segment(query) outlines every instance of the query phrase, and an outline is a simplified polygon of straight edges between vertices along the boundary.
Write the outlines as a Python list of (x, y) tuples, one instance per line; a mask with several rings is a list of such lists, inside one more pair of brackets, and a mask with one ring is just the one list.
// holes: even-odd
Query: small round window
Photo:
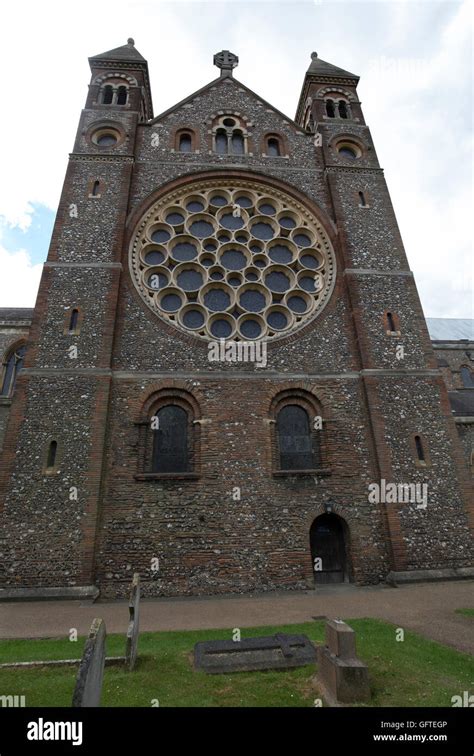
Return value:
[(340, 143), (337, 147), (337, 151), (340, 156), (347, 159), (354, 160), (360, 157), (362, 153), (361, 149), (356, 144), (352, 143)]
[(113, 129), (110, 128), (106, 129), (100, 129), (93, 133), (92, 138), (93, 143), (100, 147), (111, 147), (115, 146), (118, 142), (120, 137), (119, 133)]

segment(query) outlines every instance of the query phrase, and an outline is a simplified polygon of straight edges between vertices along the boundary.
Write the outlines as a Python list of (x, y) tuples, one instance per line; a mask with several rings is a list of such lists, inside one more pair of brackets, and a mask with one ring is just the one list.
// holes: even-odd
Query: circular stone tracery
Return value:
[(191, 183), (165, 196), (155, 203), (139, 224), (131, 243), (130, 266), (133, 281), (145, 303), (166, 322), (206, 340), (223, 338), (239, 340), (272, 339), (285, 336), (308, 322), (324, 307), (331, 293), (335, 279), (335, 257), (329, 238), (318, 220), (304, 206), (281, 191), (254, 181), (237, 180), (232, 184), (224, 180)]

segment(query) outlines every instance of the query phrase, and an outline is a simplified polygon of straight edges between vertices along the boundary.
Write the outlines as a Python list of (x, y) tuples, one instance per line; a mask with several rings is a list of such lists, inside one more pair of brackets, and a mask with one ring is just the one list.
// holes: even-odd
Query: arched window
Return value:
[(157, 421), (153, 433), (152, 472), (161, 473), (170, 473), (187, 472), (190, 468), (188, 437), (188, 413), (181, 407), (177, 405), (165, 405), (155, 415)]
[(52, 440), (49, 445), (46, 465), (46, 469), (49, 470), (53, 469), (55, 466), (57, 454), (57, 449), (58, 445), (56, 440)]
[(244, 139), (242, 133), (239, 131), (233, 131), (231, 139), (232, 150), (232, 154), (236, 154), (239, 155), (244, 154)]
[(227, 154), (228, 150), (228, 140), (226, 132), (223, 128), (217, 131), (215, 140), (216, 146), (216, 152), (219, 154)]
[(182, 133), (179, 137), (179, 151), (184, 153), (188, 153), (192, 151), (192, 136), (188, 133)]
[(111, 104), (113, 100), (113, 87), (110, 85), (106, 85), (103, 90), (103, 95), (102, 100), (103, 104)]
[(328, 117), (333, 118), (335, 117), (335, 111), (334, 102), (332, 99), (328, 99), (327, 101), (326, 99), (326, 113)]
[(417, 435), (414, 437), (415, 443), (416, 452), (418, 460), (418, 461), (423, 462), (425, 461), (425, 455), (422, 441), (421, 436)]
[(95, 197), (100, 196), (100, 182), (101, 181), (98, 180), (94, 181), (91, 193), (91, 196)]
[(367, 205), (365, 197), (364, 192), (360, 191), (358, 193), (360, 201), (360, 206), (362, 207), (366, 207)]
[(15, 347), (8, 355), (4, 364), (4, 370), (1, 394), (4, 397), (10, 397), (13, 393), (17, 376), (23, 365), (26, 348), (25, 344)]
[(460, 371), (461, 378), (464, 388), (474, 388), (474, 380), (473, 371), (467, 366), (461, 366)]
[(267, 155), (273, 157), (281, 155), (280, 144), (278, 137), (270, 137), (267, 141)]
[(277, 418), (277, 434), (280, 466), (281, 470), (300, 470), (311, 469), (315, 467), (314, 455), (309, 416), (305, 409), (297, 405), (290, 404), (283, 407), (279, 412)]
[(346, 119), (348, 118), (348, 111), (346, 102), (343, 100), (339, 100), (338, 106), (340, 119), (341, 118)]
[(117, 104), (120, 105), (125, 105), (127, 102), (128, 90), (126, 86), (120, 86), (118, 87), (117, 96)]

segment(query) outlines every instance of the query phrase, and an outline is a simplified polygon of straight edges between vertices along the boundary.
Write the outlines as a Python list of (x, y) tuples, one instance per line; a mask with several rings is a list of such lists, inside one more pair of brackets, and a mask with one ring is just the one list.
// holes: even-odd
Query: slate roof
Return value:
[(313, 75), (347, 78), (352, 78), (358, 81), (360, 77), (330, 63), (325, 61), (318, 57), (317, 53), (313, 52), (311, 56), (311, 63), (307, 71), (308, 74)]
[(89, 58), (90, 61), (97, 60), (131, 61), (141, 61), (146, 63), (146, 59), (138, 52), (134, 46), (134, 41), (130, 38), (127, 43), (127, 44)]
[(431, 341), (450, 341), (469, 340), (474, 341), (474, 319), (438, 318), (427, 318), (426, 320)]

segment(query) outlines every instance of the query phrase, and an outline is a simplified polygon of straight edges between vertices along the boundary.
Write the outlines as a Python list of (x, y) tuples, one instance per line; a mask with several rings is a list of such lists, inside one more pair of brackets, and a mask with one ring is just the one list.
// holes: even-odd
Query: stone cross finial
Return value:
[(221, 69), (221, 76), (232, 76), (232, 70), (237, 66), (239, 61), (238, 56), (234, 54), (227, 50), (224, 50), (214, 55), (213, 61), (216, 66)]

